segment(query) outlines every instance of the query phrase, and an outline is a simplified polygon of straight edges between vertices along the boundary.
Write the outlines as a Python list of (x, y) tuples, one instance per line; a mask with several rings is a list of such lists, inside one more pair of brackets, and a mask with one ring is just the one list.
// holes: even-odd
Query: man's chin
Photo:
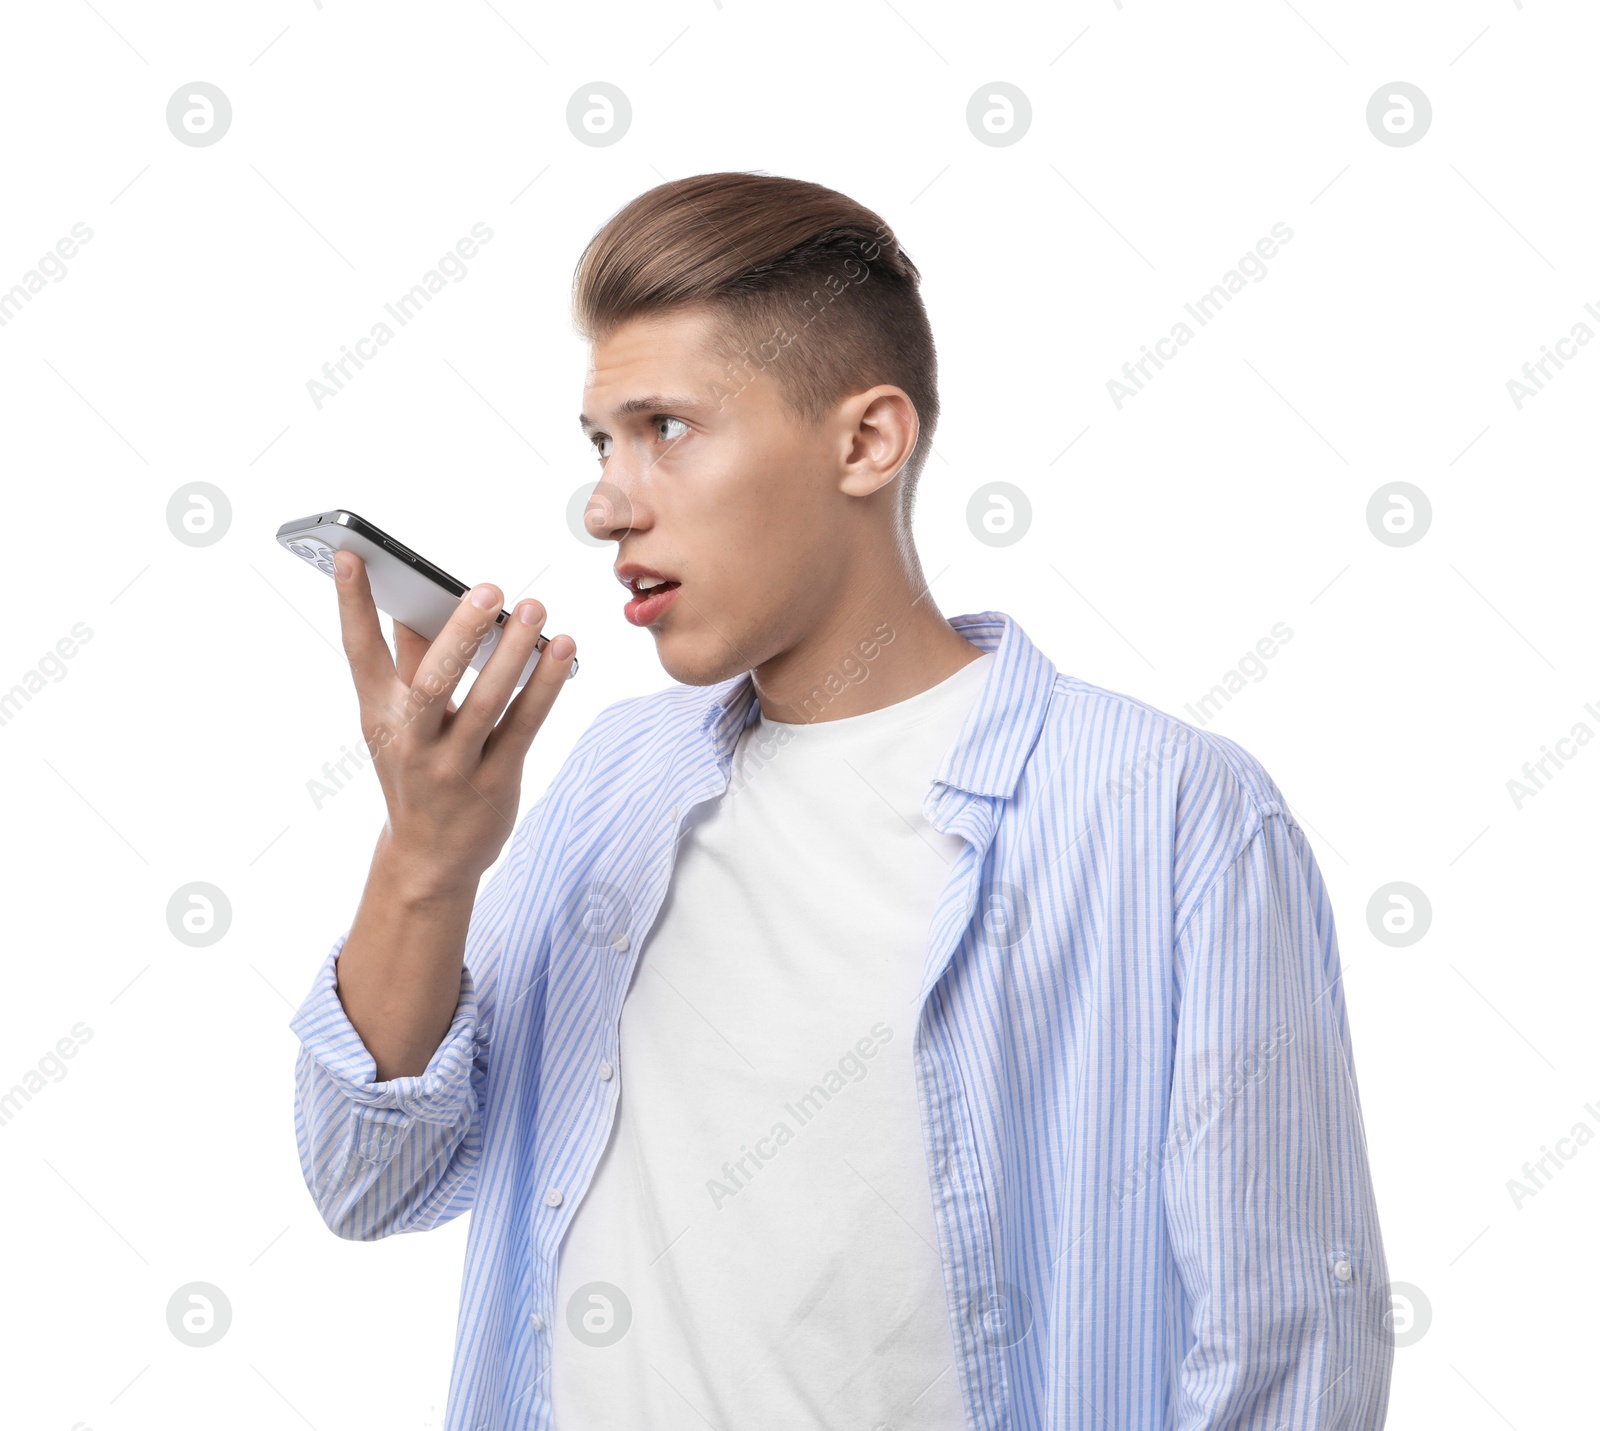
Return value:
[(717, 684), (748, 671), (749, 665), (723, 641), (712, 638), (711, 644), (703, 644), (682, 632), (665, 631), (656, 626), (650, 629), (655, 638), (658, 658), (665, 673), (673, 680), (683, 685), (708, 686)]

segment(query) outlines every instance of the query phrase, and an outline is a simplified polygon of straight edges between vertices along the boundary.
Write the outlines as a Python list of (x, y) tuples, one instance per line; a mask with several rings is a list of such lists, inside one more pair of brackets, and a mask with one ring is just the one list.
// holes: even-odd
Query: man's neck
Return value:
[(856, 716), (903, 701), (942, 682), (983, 654), (981, 649), (954, 630), (936, 608), (928, 591), (897, 582), (892, 591), (879, 590), (834, 612), (799, 643), (756, 669), (753, 675), (763, 717), (770, 721), (802, 724)]

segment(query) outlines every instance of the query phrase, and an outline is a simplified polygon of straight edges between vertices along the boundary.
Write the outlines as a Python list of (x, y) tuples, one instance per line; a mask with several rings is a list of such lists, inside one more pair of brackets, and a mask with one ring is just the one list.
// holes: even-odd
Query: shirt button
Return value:
[(615, 950), (620, 953), (626, 953), (630, 946), (630, 940), (628, 935), (624, 933), (615, 940), (614, 945)]
[(1351, 1262), (1347, 1258), (1341, 1257), (1335, 1264), (1333, 1269), (1335, 1277), (1342, 1282), (1348, 1282), (1352, 1279), (1353, 1271)]
[(544, 1327), (544, 1320), (541, 1315), (536, 1312), (531, 1314), (530, 1319), (530, 1323), (534, 1331), (542, 1331)]
[(556, 1188), (550, 1188), (546, 1195), (545, 1200), (550, 1207), (557, 1207), (563, 1202), (563, 1195), (560, 1189)]
[(607, 1081), (611, 1079), (614, 1071), (612, 1065), (607, 1061), (602, 1061), (599, 1066), (598, 1073), (600, 1079)]

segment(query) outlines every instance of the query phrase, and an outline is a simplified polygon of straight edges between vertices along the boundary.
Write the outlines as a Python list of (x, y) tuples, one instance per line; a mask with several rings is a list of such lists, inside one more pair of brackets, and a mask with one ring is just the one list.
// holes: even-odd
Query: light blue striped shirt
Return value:
[[(933, 914), (913, 1055), (959, 1387), (974, 1431), (1052, 1427), (1088, 1431), (1376, 1431), (1385, 1421), (1393, 1357), (1386, 1268), (1365, 1144), (1331, 903), (1306, 837), (1265, 768), (1234, 741), (1058, 671), (1008, 615), (993, 611), (948, 618), (957, 631), (996, 659), (923, 804), (930, 825), (965, 841)], [(550, 1431), (552, 1338), (566, 1332), (554, 1299), (560, 1242), (607, 1143), (619, 1093), (618, 1021), (635, 962), (669, 885), (683, 816), (726, 791), (735, 741), (760, 712), (748, 674), (708, 687), (678, 686), (611, 704), (598, 715), (519, 827), (473, 909), (457, 1016), (424, 1073), (385, 1082), (342, 1010), (334, 981), (338, 939), (290, 1026), (303, 1042), (296, 1066), (296, 1132), (303, 1172), (323, 1220), (342, 1237), (366, 1240), (434, 1228), (471, 1209), (447, 1431)]]

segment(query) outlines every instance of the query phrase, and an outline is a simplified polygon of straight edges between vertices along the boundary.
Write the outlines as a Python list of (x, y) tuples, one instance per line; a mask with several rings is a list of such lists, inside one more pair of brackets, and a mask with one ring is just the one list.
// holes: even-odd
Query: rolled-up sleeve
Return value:
[(472, 1208), (483, 1142), (498, 977), (505, 946), (510, 941), (538, 943), (535, 930), (516, 927), (528, 888), (549, 879), (550, 862), (541, 854), (549, 838), (550, 796), (544, 796), (529, 810), (510, 839), (506, 856), (480, 889), (469, 921), (458, 1002), (452, 1022), (425, 1069), (418, 1075), (377, 1082), (375, 1062), (345, 1012), (337, 989), (337, 961), (347, 936), (340, 936), (319, 967), (310, 992), (289, 1025), (301, 1041), (295, 1065), (295, 1127), (304, 1180), (325, 1223), (342, 1238), (366, 1241), (439, 1227)]
[(1163, 1148), (1162, 1196), (1169, 1245), (1184, 1306), (1173, 1322), (1189, 1335), (1178, 1376), (1174, 1425), (1181, 1431), (1379, 1431), (1386, 1416), (1394, 1346), (1387, 1329), (1387, 1275), (1356, 1082), (1331, 903), (1304, 833), (1289, 817), (1274, 811), (1202, 893), (1175, 936), (1176, 1020), (1172, 1085)]
[(370, 1241), (397, 1232), (427, 1230), (449, 1221), (472, 1206), (472, 1177), (481, 1149), (481, 1086), (484, 1043), (479, 1037), (480, 1013), (471, 968), (463, 966), (460, 997), (450, 1028), (422, 1074), (377, 1082), (375, 1062), (345, 1013), (336, 985), (336, 964), (346, 938), (341, 935), (319, 968), (311, 990), (289, 1025), (301, 1041), (295, 1068), (295, 1123), (298, 1152), (307, 1185), (325, 1223), (341, 1237)]

